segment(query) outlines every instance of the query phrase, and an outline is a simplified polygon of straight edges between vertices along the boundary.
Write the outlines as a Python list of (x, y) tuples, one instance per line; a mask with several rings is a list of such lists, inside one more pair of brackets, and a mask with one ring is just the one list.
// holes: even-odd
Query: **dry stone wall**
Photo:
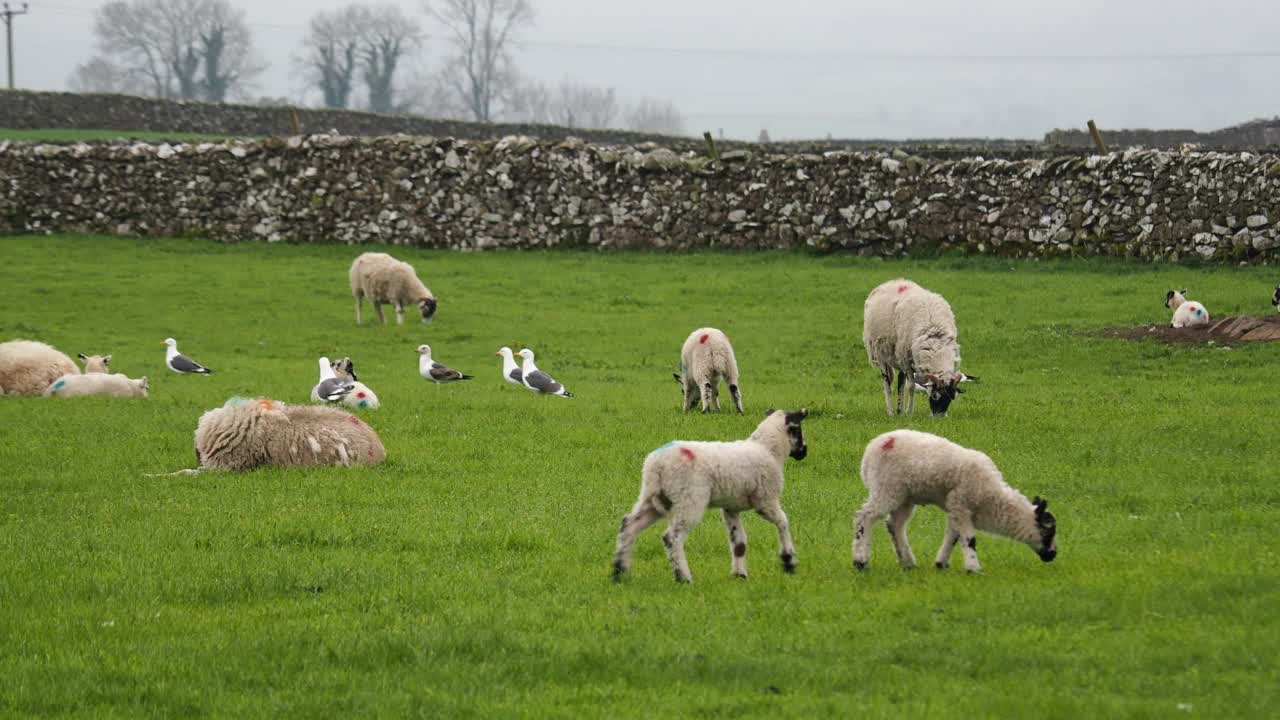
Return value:
[(769, 155), (733, 150), (717, 162), (664, 148), (595, 146), (572, 140), (552, 144), (523, 137), (478, 142), (422, 137), (357, 138), (316, 134), (308, 137), (178, 145), (0, 143), (0, 232), (66, 231), (161, 236), (199, 235), (224, 240), (405, 244), (462, 250), (558, 247), (699, 249), (704, 248), (790, 248), (891, 256), (952, 250), (1008, 256), (1109, 255), (1173, 260), (1270, 261), (1280, 252), (1280, 158), (1270, 155), (1145, 151), (1013, 161), (998, 159), (931, 160), (903, 153), (853, 152)]

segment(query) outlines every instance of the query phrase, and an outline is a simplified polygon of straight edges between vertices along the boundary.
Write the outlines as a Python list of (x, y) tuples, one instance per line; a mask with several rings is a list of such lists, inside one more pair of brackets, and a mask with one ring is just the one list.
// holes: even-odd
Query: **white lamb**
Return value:
[(110, 373), (109, 364), (112, 358), (110, 354), (104, 356), (96, 355), (87, 356), (83, 354), (78, 354), (79, 359), (81, 360), (84, 366), (84, 374), (97, 373)]
[(1185, 296), (1188, 291), (1184, 289), (1180, 291), (1169, 290), (1166, 295), (1166, 307), (1174, 311), (1171, 326), (1175, 328), (1206, 326), (1210, 321), (1210, 317), (1206, 308), (1199, 302), (1186, 300)]
[(404, 305), (418, 305), (424, 323), (431, 320), (437, 308), (437, 302), (433, 294), (418, 278), (412, 266), (387, 254), (369, 252), (358, 256), (352, 264), (349, 273), (350, 286), (356, 305), (356, 318), (358, 326), (362, 321), (362, 304), (365, 297), (370, 300), (380, 323), (386, 324), (380, 305), (387, 302), (395, 306), (398, 324), (404, 324)]
[(910, 430), (895, 430), (876, 437), (866, 448), (861, 463), (862, 480), (870, 495), (856, 515), (852, 557), (856, 568), (863, 571), (869, 563), (872, 526), (880, 517), (888, 515), (886, 525), (901, 565), (905, 568), (915, 567), (915, 559), (907, 538), (906, 527), (917, 503), (935, 505), (946, 511), (948, 520), (944, 540), (934, 563), (940, 569), (948, 567), (955, 542), (961, 541), (966, 571), (976, 573), (981, 570), (976, 551), (976, 530), (981, 530), (1027, 543), (1046, 563), (1056, 558), (1056, 520), (1039, 497), (1031, 501), (1007, 484), (991, 459), (983, 453), (963, 447), (936, 435)]
[(341, 403), (350, 407), (361, 409), (376, 409), (380, 407), (380, 402), (376, 394), (366, 385), (358, 380), (354, 368), (353, 361), (348, 357), (344, 357), (333, 363), (331, 367), (336, 377), (349, 380), (355, 385), (351, 392), (342, 398)]
[(15, 340), (0, 343), (0, 395), (22, 395), (39, 396), (57, 379), (67, 374), (79, 374), (79, 369), (67, 355), (44, 343), (25, 340)]
[(701, 328), (691, 333), (682, 346), (681, 357), (681, 374), (672, 374), (683, 387), (684, 402), (683, 407), (686, 414), (693, 405), (696, 398), (701, 397), (701, 412), (706, 413), (710, 408), (719, 411), (718, 388), (722, 378), (726, 382), (738, 412), (743, 414), (743, 406), (739, 384), (739, 373), (734, 352), (729, 340), (723, 332), (715, 328)]
[[(902, 414), (905, 394), (907, 415), (914, 411), (914, 387), (918, 385), (929, 393), (930, 408), (934, 416), (945, 415), (951, 403), (961, 391), (958, 383), (978, 380), (957, 370), (960, 354), (955, 319), (949, 304), (943, 297), (905, 279), (896, 279), (880, 285), (871, 292), (865, 303), (863, 340), (870, 364), (881, 372), (888, 415)], [(897, 370), (897, 402), (895, 411), (891, 384)]]
[(809, 412), (805, 408), (796, 412), (770, 411), (748, 439), (731, 442), (671, 442), (650, 453), (644, 461), (639, 499), (621, 522), (613, 565), (613, 580), (620, 580), (630, 567), (632, 547), (639, 533), (665, 515), (669, 525), (662, 538), (677, 581), (692, 582), (684, 550), (685, 538), (709, 507), (721, 507), (733, 558), (732, 574), (746, 578), (747, 536), (739, 515), (743, 510), (754, 510), (778, 528), (781, 548), (780, 556), (785, 572), (795, 572), (795, 554), (787, 517), (781, 506), (786, 455), (801, 461), (808, 453), (800, 425)]
[(148, 397), (148, 381), (146, 377), (131, 379), (123, 374), (109, 374), (98, 372), (91, 372), (84, 374), (68, 374), (57, 379), (45, 390), (44, 395), (67, 398), (94, 395), (106, 395), (114, 397)]

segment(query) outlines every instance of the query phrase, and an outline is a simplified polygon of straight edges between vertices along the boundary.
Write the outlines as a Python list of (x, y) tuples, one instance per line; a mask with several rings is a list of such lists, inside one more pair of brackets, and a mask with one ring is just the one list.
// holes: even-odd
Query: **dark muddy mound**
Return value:
[(1206, 343), (1212, 341), (1219, 344), (1280, 341), (1280, 315), (1264, 316), (1239, 316), (1222, 318), (1205, 327), (1187, 328), (1174, 328), (1166, 324), (1125, 328), (1112, 328), (1103, 332), (1107, 336), (1132, 340), (1151, 339), (1168, 343)]

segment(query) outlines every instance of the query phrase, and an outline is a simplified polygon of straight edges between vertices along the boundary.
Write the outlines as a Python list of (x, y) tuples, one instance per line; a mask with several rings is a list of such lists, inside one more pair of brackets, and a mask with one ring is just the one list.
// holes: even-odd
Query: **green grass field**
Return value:
[[(434, 324), (356, 328), (345, 276), (355, 248), (66, 237), (0, 239), (0, 338), (40, 338), (69, 353), (114, 353), (113, 370), (152, 379), (149, 400), (0, 398), (0, 715), (650, 717), (657, 715), (900, 717), (1275, 717), (1280, 696), (1280, 497), (1275, 385), (1280, 346), (1174, 347), (1099, 337), (1099, 328), (1165, 321), (1164, 290), (1185, 285), (1217, 315), (1269, 312), (1274, 269), (1151, 267), (1117, 262), (1024, 263), (985, 259), (890, 261), (783, 254), (715, 255), (394, 252), (413, 263), (441, 301)], [(985, 535), (978, 546), (985, 573), (899, 569), (882, 526), (875, 530), (871, 570), (856, 574), (850, 555), (852, 513), (866, 496), (856, 470), (865, 444), (879, 432), (907, 425), (989, 452), (1014, 487), (1049, 498), (1059, 522), (1059, 559), (1043, 565), (1027, 547)], [(785, 505), (798, 549), (798, 574), (783, 575), (772, 526), (748, 516), (750, 581), (734, 580), (719, 513), (706, 516), (687, 546), (695, 584), (674, 584), (656, 526), (639, 539), (631, 578), (616, 586), (607, 579), (618, 520), (635, 499), (644, 455), (670, 439), (736, 439), (748, 435), (768, 407), (809, 407), (807, 460), (788, 463)], [(319, 354), (351, 357), (384, 406), (363, 416), (382, 435), (390, 460), (377, 468), (145, 477), (194, 465), (191, 436), (200, 413), (239, 393), (306, 402)], [(943, 419), (885, 417), (879, 380), (860, 349), (861, 305), (871, 286), (904, 274), (948, 296), (958, 316), (966, 369), (983, 378)], [(724, 328), (738, 350), (747, 415), (681, 416), (674, 371), (683, 337), (701, 324)], [(530, 346), (577, 399), (539, 398), (502, 382), (496, 348)], [(417, 376), (415, 345), (431, 342), (439, 360), (478, 377), (468, 383), (434, 387)], [(942, 512), (924, 507), (910, 527), (915, 552), (927, 563), (942, 538)], [(171, 335), (215, 376), (176, 376), (164, 369), (162, 339)]]

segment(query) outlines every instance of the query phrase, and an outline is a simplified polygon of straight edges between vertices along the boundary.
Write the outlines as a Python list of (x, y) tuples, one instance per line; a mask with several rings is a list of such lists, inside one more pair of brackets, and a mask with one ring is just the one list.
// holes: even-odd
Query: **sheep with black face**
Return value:
[(356, 306), (356, 319), (358, 326), (362, 321), (362, 305), (365, 298), (370, 300), (380, 323), (386, 324), (382, 311), (382, 303), (389, 303), (394, 306), (398, 324), (404, 324), (405, 305), (417, 305), (423, 322), (431, 321), (437, 309), (437, 299), (418, 277), (412, 265), (398, 260), (387, 253), (366, 252), (357, 257), (349, 270), (349, 282)]
[(1280, 311), (1280, 285), (1277, 285), (1273, 293), (1272, 299), (1272, 303), (1276, 308), (1279, 313)]
[(982, 530), (1026, 543), (1046, 563), (1056, 558), (1056, 519), (1047, 509), (1047, 500), (1030, 500), (1007, 484), (993, 461), (984, 453), (963, 447), (938, 436), (911, 430), (895, 430), (878, 436), (868, 444), (861, 460), (861, 477), (870, 495), (856, 514), (852, 557), (856, 569), (865, 569), (869, 563), (871, 532), (875, 521), (887, 515), (886, 525), (901, 566), (908, 569), (916, 564), (905, 529), (917, 504), (930, 504), (944, 509), (948, 520), (944, 540), (934, 563), (939, 570), (947, 567), (955, 544), (960, 541), (966, 570), (974, 574), (981, 570), (976, 551), (976, 531)]
[(1169, 290), (1166, 295), (1165, 306), (1174, 312), (1171, 326), (1175, 328), (1205, 326), (1209, 324), (1210, 318), (1208, 311), (1200, 302), (1186, 300), (1187, 289), (1180, 290)]
[[(929, 291), (909, 280), (899, 279), (881, 284), (870, 293), (865, 303), (863, 340), (870, 364), (881, 372), (888, 415), (902, 414), (905, 398), (907, 415), (914, 410), (914, 389), (918, 386), (928, 392), (931, 412), (935, 416), (944, 416), (957, 395), (964, 392), (959, 383), (978, 380), (959, 371), (960, 353), (955, 319), (950, 306), (941, 295)], [(897, 403), (895, 409), (892, 386), (895, 370), (897, 374)]]
[(752, 509), (777, 527), (781, 548), (780, 556), (784, 572), (794, 572), (796, 564), (789, 522), (780, 502), (784, 482), (784, 463), (788, 456), (801, 461), (808, 453), (801, 426), (808, 413), (807, 408), (792, 412), (771, 410), (748, 439), (730, 442), (700, 442), (672, 441), (648, 454), (643, 465), (640, 495), (630, 512), (621, 521), (613, 564), (613, 579), (620, 580), (629, 569), (633, 544), (640, 533), (663, 516), (669, 524), (662, 538), (677, 582), (692, 582), (684, 548), (686, 537), (708, 508), (721, 508), (729, 538), (733, 575), (746, 578), (747, 535), (739, 514)]

